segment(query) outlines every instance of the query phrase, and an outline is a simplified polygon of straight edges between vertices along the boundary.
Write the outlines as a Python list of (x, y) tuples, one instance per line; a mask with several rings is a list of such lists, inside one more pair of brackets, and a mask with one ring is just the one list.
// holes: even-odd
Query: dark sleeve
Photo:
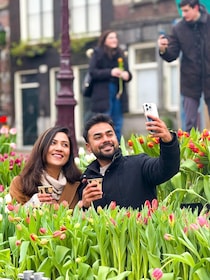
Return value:
[(104, 65), (100, 65), (100, 68), (99, 65), (100, 63), (98, 62), (102, 59), (101, 58), (103, 55), (102, 51), (100, 49), (96, 48), (95, 50), (94, 48), (94, 52), (91, 58), (89, 66), (89, 71), (93, 79), (93, 80), (97, 81), (106, 80), (110, 80), (111, 76), (111, 72), (112, 68), (110, 67), (104, 67), (106, 68), (101, 67)]
[(169, 44), (167, 49), (166, 49), (165, 53), (159, 55), (166, 61), (169, 62), (171, 62), (177, 59), (179, 56), (181, 49), (180, 45), (179, 38), (176, 27), (173, 27), (172, 32), (173, 33), (169, 36), (167, 36), (168, 40), (169, 40)]
[(175, 133), (173, 133), (173, 138), (171, 142), (165, 143), (160, 140), (160, 156), (156, 158), (148, 157), (147, 158), (144, 163), (143, 170), (144, 177), (148, 184), (154, 185), (158, 185), (163, 183), (170, 179), (171, 178), (179, 171), (180, 163), (180, 152), (179, 143), (177, 137)]

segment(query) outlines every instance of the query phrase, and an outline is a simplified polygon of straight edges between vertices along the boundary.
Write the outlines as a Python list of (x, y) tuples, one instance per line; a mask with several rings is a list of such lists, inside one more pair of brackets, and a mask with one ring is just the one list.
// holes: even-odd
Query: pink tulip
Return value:
[(144, 206), (148, 207), (148, 209), (151, 209), (151, 204), (149, 200), (146, 200), (144, 204)]
[(0, 193), (3, 192), (4, 192), (4, 186), (2, 185), (0, 185)]
[(63, 232), (60, 236), (60, 240), (64, 240), (66, 238), (66, 234), (64, 233)]
[(53, 233), (53, 238), (59, 237), (62, 233), (62, 231), (58, 230)]
[(158, 280), (162, 278), (163, 274), (162, 270), (159, 268), (155, 268), (153, 271), (152, 275), (153, 279)]
[(113, 210), (116, 208), (116, 201), (112, 201), (109, 206), (110, 209)]
[(21, 240), (16, 240), (16, 244), (15, 242), (16, 246), (20, 246), (21, 244)]
[(199, 228), (200, 227), (196, 224), (192, 223), (191, 225), (190, 223), (190, 229), (193, 230), (198, 230)]
[(68, 208), (69, 207), (69, 203), (65, 200), (64, 200), (60, 203), (64, 206), (62, 207)]
[(39, 231), (41, 234), (45, 234), (47, 230), (44, 228), (40, 228)]
[(208, 223), (207, 219), (203, 216), (198, 216), (197, 220), (200, 226), (202, 227), (206, 225), (208, 225)]
[(8, 203), (7, 208), (9, 211), (13, 211), (15, 208), (15, 206), (11, 204), (9, 204)]
[(164, 239), (168, 241), (172, 240), (173, 238), (171, 234), (165, 233), (164, 235)]
[(158, 206), (158, 200), (157, 199), (153, 199), (152, 202), (152, 208), (153, 210), (157, 210)]
[(17, 133), (17, 129), (13, 127), (14, 128), (10, 128), (9, 133), (12, 135), (16, 135)]

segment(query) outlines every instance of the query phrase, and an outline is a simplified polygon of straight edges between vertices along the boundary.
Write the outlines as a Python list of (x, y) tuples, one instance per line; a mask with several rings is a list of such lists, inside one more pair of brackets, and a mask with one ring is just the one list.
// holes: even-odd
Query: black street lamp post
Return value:
[(57, 108), (57, 118), (56, 125), (60, 125), (68, 127), (70, 131), (70, 136), (72, 140), (74, 148), (74, 153), (75, 157), (78, 153), (78, 150), (75, 133), (74, 116), (74, 108), (77, 103), (74, 98), (73, 87), (73, 82), (74, 78), (73, 73), (71, 66), (70, 55), (70, 47), (69, 24), (69, 15), (68, 0), (61, 0), (62, 5), (61, 6), (61, 44), (60, 65), (60, 69), (57, 76), (57, 79), (60, 83), (60, 89), (57, 95), (55, 104)]
[(2, 101), (1, 97), (2, 91), (2, 61), (1, 57), (2, 49), (5, 47), (6, 43), (6, 32), (3, 25), (0, 22), (0, 126), (7, 123), (7, 117), (2, 110), (2, 103), (1, 105)]

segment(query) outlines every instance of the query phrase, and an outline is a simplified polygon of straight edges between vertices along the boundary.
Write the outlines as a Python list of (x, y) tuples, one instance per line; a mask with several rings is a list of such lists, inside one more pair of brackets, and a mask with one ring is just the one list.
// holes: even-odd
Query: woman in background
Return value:
[[(42, 203), (59, 203), (65, 200), (68, 202), (70, 208), (74, 208), (78, 201), (78, 194), (77, 190), (80, 183), (80, 179), (81, 173), (75, 164), (74, 159), (72, 142), (70, 138), (68, 129), (64, 127), (52, 127), (45, 131), (36, 141), (25, 166), (21, 173), (12, 180), (9, 191), (12, 199), (22, 204), (36, 206), (40, 205)], [(38, 193), (38, 186), (52, 186), (52, 193)]]
[(123, 123), (123, 113), (128, 112), (128, 98), (125, 83), (131, 80), (132, 76), (128, 68), (128, 63), (123, 51), (119, 46), (119, 42), (118, 40), (117, 33), (111, 30), (107, 30), (102, 33), (99, 39), (98, 44), (94, 51), (90, 62), (89, 71), (92, 77), (93, 85), (92, 93), (91, 98), (91, 110), (93, 114), (98, 113), (104, 113), (110, 116), (114, 122), (116, 134), (119, 142), (120, 141)]

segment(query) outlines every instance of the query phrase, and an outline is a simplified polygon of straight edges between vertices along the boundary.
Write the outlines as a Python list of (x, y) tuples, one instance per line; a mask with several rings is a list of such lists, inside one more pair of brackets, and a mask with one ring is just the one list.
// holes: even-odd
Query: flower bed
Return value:
[[(198, 216), (197, 211), (192, 212), (187, 209), (174, 209), (172, 204), (162, 203), (158, 206), (154, 200), (151, 206), (149, 202), (145, 202), (145, 207), (140, 211), (129, 209), (120, 209), (113, 203), (106, 209), (99, 208), (95, 210), (92, 208), (85, 212), (78, 208), (73, 211), (68, 209), (65, 204), (52, 206), (44, 205), (38, 209), (26, 209), (22, 207), (7, 205), (10, 211), (3, 214), (4, 216), (0, 223), (0, 276), (16, 279), (18, 273), (28, 269), (42, 272), (51, 279), (127, 279), (131, 280), (142, 279), (181, 279), (185, 280), (194, 279), (208, 279), (208, 274), (210, 270), (209, 225), (209, 215), (204, 211)], [(9, 232), (3, 232), (7, 228), (11, 228)], [(7, 224), (1, 225), (7, 219)]]
[[(210, 233), (209, 212), (205, 205), (210, 201), (209, 174), (209, 147), (210, 135), (206, 129), (202, 133), (192, 130), (190, 135), (180, 130), (178, 131), (181, 153), (181, 165), (180, 172), (166, 183), (158, 186), (158, 194), (159, 206), (155, 199), (151, 204), (147, 201), (142, 209), (136, 210), (120, 208), (113, 203), (104, 209), (95, 209), (91, 208), (85, 212), (78, 207), (73, 211), (68, 209), (66, 204), (58, 205), (44, 205), (40, 208), (28, 208), (7, 202), (5, 198), (12, 178), (20, 172), (28, 157), (24, 155), (16, 154), (14, 150), (15, 136), (8, 130), (0, 135), (0, 153), (0, 252), (0, 277), (6, 277), (12, 279), (18, 279), (18, 274), (26, 270), (41, 271), (47, 277), (53, 280), (75, 279), (86, 280), (98, 279), (129, 280), (150, 279), (175, 280), (205, 280), (209, 279), (210, 263)], [(149, 136), (132, 135), (128, 142), (128, 147), (123, 138), (120, 145), (124, 155), (145, 152), (152, 156), (157, 156), (159, 152), (158, 140)], [(75, 160), (82, 171), (94, 159), (94, 155), (88, 155), (80, 148), (79, 157)], [(204, 207), (200, 212), (180, 207), (181, 203), (191, 203), (200, 202)]]

